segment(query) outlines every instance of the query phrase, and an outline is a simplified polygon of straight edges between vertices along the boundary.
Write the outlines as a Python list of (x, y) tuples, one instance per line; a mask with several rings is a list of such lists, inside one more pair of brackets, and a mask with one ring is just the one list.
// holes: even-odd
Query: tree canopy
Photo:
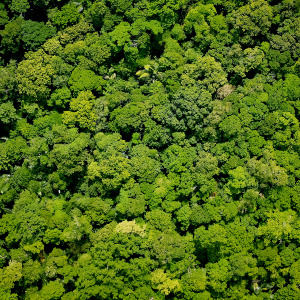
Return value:
[(230, 299), (235, 300), (300, 300), (300, 102), (300, 0), (225, 0), (165, 0), (82, 0), (75, 2), (63, 0), (2, 0), (0, 7), (0, 299), (49, 300), (59, 299), (194, 300)]

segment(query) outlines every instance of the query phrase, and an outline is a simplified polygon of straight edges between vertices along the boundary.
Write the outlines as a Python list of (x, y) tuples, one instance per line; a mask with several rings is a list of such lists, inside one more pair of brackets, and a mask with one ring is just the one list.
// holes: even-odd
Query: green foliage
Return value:
[(300, 59), (300, 32), (299, 1), (233, 0), (220, 1), (160, 0), (127, 1), (121, 0), (93, 0), (77, 2), (46, 0), (3, 0), (0, 5), (0, 299), (95, 299), (120, 300), (179, 299), (196, 300), (227, 299), (238, 300), (299, 299), (300, 273), (300, 184)]
[(54, 27), (47, 26), (40, 22), (33, 22), (35, 21), (27, 20), (29, 21), (25, 21), (22, 25), (22, 40), (24, 44), (24, 49), (28, 51), (29, 50), (35, 50), (41, 45), (48, 39), (54, 36), (55, 32), (56, 32)]
[(103, 79), (99, 76), (96, 75), (93, 71), (79, 68), (75, 68), (72, 73), (69, 79), (70, 90), (71, 89), (76, 94), (77, 94), (81, 91), (91, 90), (98, 91), (98, 92), (102, 90)]
[(0, 106), (0, 121), (5, 124), (8, 124), (12, 122), (17, 119), (16, 109), (14, 107), (12, 102), (5, 102), (7, 103), (2, 103)]
[(52, 281), (43, 287), (40, 294), (43, 299), (51, 300), (54, 299), (60, 299), (64, 292), (63, 284), (57, 281)]
[(0, 170), (9, 170), (11, 166), (16, 165), (18, 165), (21, 161), (22, 160), (24, 151), (26, 151), (27, 145), (26, 141), (20, 136), (3, 143), (1, 143), (0, 152), (1, 162), (0, 166)]
[(53, 75), (56, 73), (53, 65), (54, 57), (48, 55), (41, 49), (36, 52), (30, 52), (26, 54), (26, 60), (24, 60), (19, 64), (16, 77), (18, 82), (18, 88), (21, 95), (23, 94), (31, 98), (36, 99), (39, 97), (43, 98), (49, 95), (50, 91), (50, 87), (49, 86), (52, 82)]
[(123, 189), (121, 189), (118, 199), (117, 198), (118, 203), (116, 207), (116, 211), (124, 215), (132, 217), (137, 217), (145, 212), (145, 203), (146, 205), (145, 197), (142, 192), (138, 184), (135, 184), (132, 188), (127, 190)]
[(235, 32), (236, 30), (240, 36), (238, 40), (242, 43), (251, 44), (253, 43), (253, 38), (260, 34), (266, 35), (272, 23), (271, 23), (273, 15), (272, 7), (264, 0), (253, 0), (248, 4), (241, 7), (230, 15), (229, 20), (233, 23)]
[(58, 144), (54, 145), (53, 149), (50, 154), (50, 160), (56, 167), (59, 173), (64, 175), (69, 176), (76, 172), (81, 172), (84, 170), (88, 157), (88, 153), (87, 148), (89, 144), (89, 138), (88, 134), (80, 133), (71, 143), (67, 144)]
[(79, 93), (77, 98), (72, 98), (70, 102), (70, 109), (73, 111), (65, 111), (62, 116), (63, 123), (73, 128), (78, 123), (80, 128), (86, 128), (92, 130), (95, 128), (97, 117), (93, 111), (93, 104), (95, 97), (91, 91), (84, 91)]
[(2, 269), (0, 269), (1, 287), (3, 289), (9, 290), (13, 288), (15, 282), (20, 280), (22, 276), (22, 264), (19, 262), (15, 261), (11, 261), (8, 266)]
[(64, 88), (57, 89), (52, 93), (50, 98), (47, 102), (48, 105), (51, 106), (64, 107), (70, 102), (71, 98), (71, 91), (66, 87), (62, 87)]
[(77, 7), (74, 3), (73, 3), (63, 6), (61, 10), (56, 12), (52, 17), (51, 20), (58, 28), (64, 28), (68, 26), (68, 25), (72, 25), (76, 23), (78, 21), (80, 14)]
[(20, 16), (18, 19), (12, 20), (6, 24), (4, 30), (1, 30), (0, 33), (2, 38), (1, 41), (1, 45), (3, 49), (1, 52), (8, 53), (14, 53), (18, 52), (20, 47), (22, 36), (22, 25), (24, 21)]
[(5, 9), (5, 8), (4, 4), (0, 4), (0, 25), (1, 27), (8, 23), (9, 19), (7, 12)]
[(129, 9), (130, 5), (131, 7), (132, 1), (130, 0), (131, 1), (119, 0), (109, 0), (108, 2), (111, 7), (117, 12), (124, 12)]
[(12, 11), (19, 14), (24, 13), (30, 8), (30, 4), (29, 4), (28, 0), (13, 0), (11, 1), (10, 10)]

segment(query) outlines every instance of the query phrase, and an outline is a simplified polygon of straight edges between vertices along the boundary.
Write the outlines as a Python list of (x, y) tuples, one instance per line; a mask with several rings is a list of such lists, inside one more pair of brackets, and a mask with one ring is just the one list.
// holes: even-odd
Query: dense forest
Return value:
[(61, 0), (0, 0), (0, 11), (0, 299), (48, 300), (53, 299), (71, 300), (98, 299), (158, 300), (169, 299), (202, 300), (222, 299), (249, 300), (300, 300), (300, 5), (300, 0), (82, 0), (76, 2)]

